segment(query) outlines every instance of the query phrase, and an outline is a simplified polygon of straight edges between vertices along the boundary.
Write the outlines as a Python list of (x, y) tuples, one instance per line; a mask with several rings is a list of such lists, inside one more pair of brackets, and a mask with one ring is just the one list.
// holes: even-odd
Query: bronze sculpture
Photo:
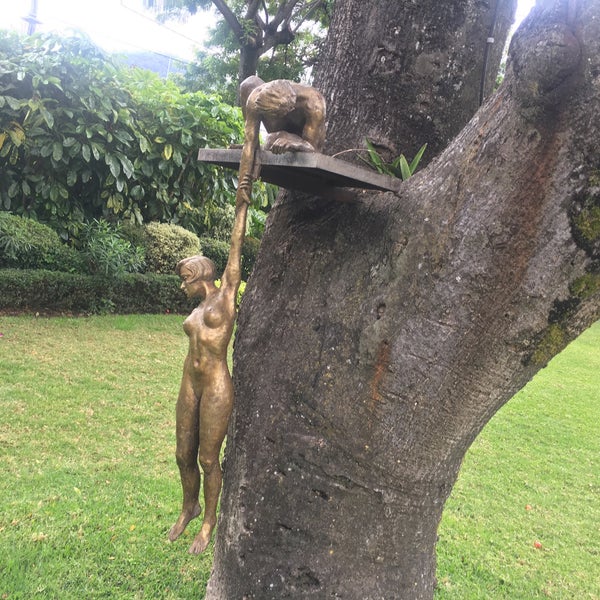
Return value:
[(261, 121), (269, 135), (263, 148), (278, 154), (289, 151), (312, 152), (321, 152), (325, 141), (325, 122), (326, 110), (324, 98), (317, 90), (309, 86), (285, 80), (276, 80), (266, 83), (257, 76), (251, 76), (244, 80), (240, 87), (241, 104), (246, 124), (245, 142), (257, 137)]
[(222, 473), (219, 457), (233, 405), (233, 386), (227, 363), (227, 350), (234, 326), (236, 311), (236, 297), (241, 281), (241, 255), (253, 182), (259, 170), (259, 129), (262, 121), (270, 135), (267, 144), (274, 152), (321, 150), (325, 135), (325, 106), (322, 96), (312, 88), (282, 80), (266, 84), (256, 77), (245, 81), (241, 87), (241, 96), (244, 102), (245, 136), (240, 165), (235, 217), (228, 260), (219, 288), (215, 284), (215, 267), (211, 260), (201, 255), (185, 258), (175, 267), (182, 280), (181, 287), (190, 298), (200, 298), (200, 303), (185, 320), (184, 329), (189, 338), (189, 348), (185, 363), (176, 409), (176, 456), (183, 492), (182, 512), (169, 532), (169, 540), (174, 541), (182, 534), (190, 521), (202, 514), (199, 502), (200, 482), (200, 466), (203, 472), (204, 518), (200, 531), (194, 539), (189, 551), (194, 554), (202, 553), (209, 544), (216, 522), (217, 505), (222, 483)]

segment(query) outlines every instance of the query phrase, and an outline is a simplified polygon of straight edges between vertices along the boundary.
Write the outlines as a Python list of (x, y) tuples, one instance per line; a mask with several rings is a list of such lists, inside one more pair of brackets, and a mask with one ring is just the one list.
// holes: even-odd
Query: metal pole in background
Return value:
[(28, 16), (23, 19), (28, 23), (27, 28), (27, 35), (34, 35), (36, 26), (40, 22), (37, 20), (38, 4), (38, 0), (31, 0), (30, 12)]

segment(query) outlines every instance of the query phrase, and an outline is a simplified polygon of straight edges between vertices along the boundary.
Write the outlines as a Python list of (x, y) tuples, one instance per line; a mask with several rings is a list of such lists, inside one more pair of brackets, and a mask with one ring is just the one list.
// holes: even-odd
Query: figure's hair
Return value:
[(215, 265), (212, 260), (202, 255), (196, 255), (191, 257), (185, 258), (178, 262), (175, 270), (178, 275), (180, 275), (182, 267), (184, 266), (188, 268), (192, 274), (192, 278), (188, 281), (192, 282), (201, 279), (214, 281), (216, 270)]
[(291, 83), (286, 80), (275, 80), (259, 86), (252, 91), (248, 100), (261, 114), (265, 114), (271, 116), (284, 116), (291, 112), (296, 107), (296, 93)]
[(244, 115), (248, 98), (254, 89), (261, 85), (265, 83), (260, 77), (254, 75), (246, 78), (240, 85), (240, 102)]

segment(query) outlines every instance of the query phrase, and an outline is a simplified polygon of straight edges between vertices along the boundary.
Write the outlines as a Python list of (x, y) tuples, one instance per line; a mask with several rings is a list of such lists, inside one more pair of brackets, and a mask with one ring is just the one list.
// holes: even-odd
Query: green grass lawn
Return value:
[[(180, 316), (108, 316), (76, 319), (64, 318), (0, 317), (0, 600), (23, 598), (87, 599), (92, 598), (202, 598), (210, 569), (210, 556), (189, 556), (186, 551), (199, 524), (192, 523), (182, 539), (172, 545), (165, 538), (180, 509), (180, 490), (174, 456), (174, 408), (187, 341)], [(451, 497), (440, 530), (437, 600), (464, 599), (600, 598), (600, 429), (597, 417), (600, 392), (600, 327), (599, 323), (564, 352), (492, 420), (466, 457), (461, 477)]]
[(458, 481), (447, 504), (439, 531), (437, 600), (494, 599), (526, 600), (544, 598), (590, 600), (600, 598), (600, 329), (599, 321), (558, 356), (492, 419), (467, 453)]

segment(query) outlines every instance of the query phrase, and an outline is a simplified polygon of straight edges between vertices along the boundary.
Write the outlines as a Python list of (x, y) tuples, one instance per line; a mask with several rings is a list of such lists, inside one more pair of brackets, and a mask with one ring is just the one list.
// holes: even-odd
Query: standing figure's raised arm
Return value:
[(259, 166), (259, 141), (260, 119), (253, 111), (245, 112), (246, 121), (245, 128), (244, 143), (241, 156), (236, 197), (235, 219), (232, 231), (229, 255), (228, 261), (222, 279), (222, 288), (234, 287), (236, 294), (241, 280), (241, 263), (242, 247), (245, 235), (248, 207), (251, 201), (252, 186)]

